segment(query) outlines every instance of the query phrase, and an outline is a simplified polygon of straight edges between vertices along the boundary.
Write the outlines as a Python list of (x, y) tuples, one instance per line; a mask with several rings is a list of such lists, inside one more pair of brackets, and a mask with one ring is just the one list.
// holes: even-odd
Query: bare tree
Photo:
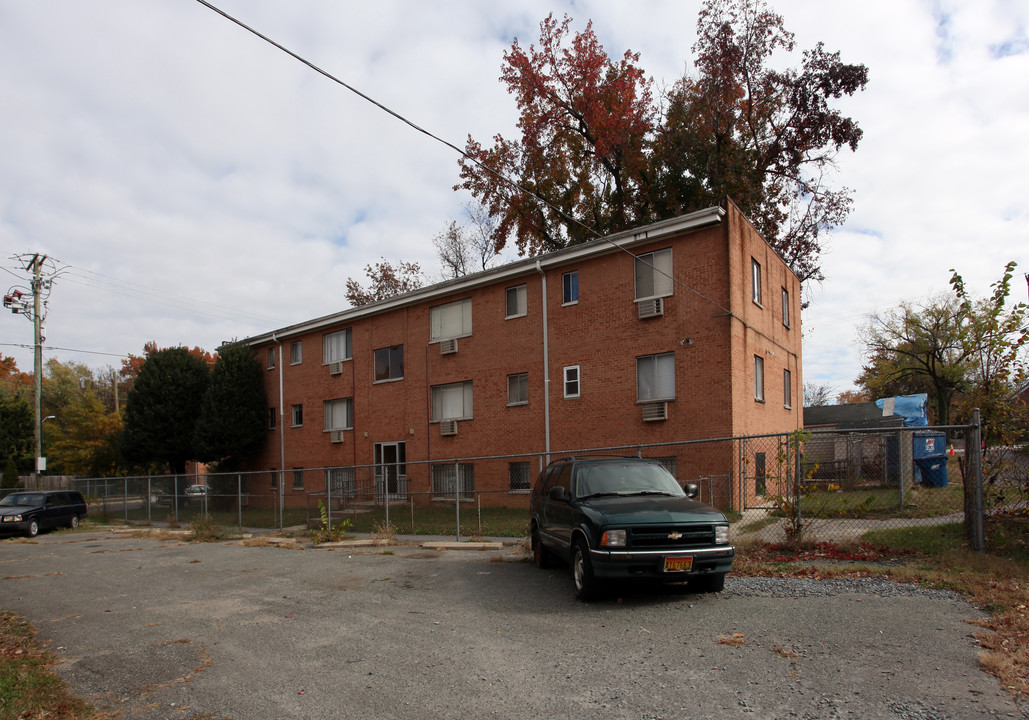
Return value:
[(497, 254), (492, 236), (495, 230), (496, 222), (481, 204), (468, 202), (463, 206), (468, 220), (468, 224), (462, 224), (452, 219), (445, 228), (432, 239), (442, 266), (444, 280), (457, 278), (492, 267)]

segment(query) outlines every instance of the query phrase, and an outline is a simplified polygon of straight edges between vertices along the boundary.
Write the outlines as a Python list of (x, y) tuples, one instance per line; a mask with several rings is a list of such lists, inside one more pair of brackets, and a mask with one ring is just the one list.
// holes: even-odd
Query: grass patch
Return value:
[(36, 631), (32, 625), (10, 612), (0, 612), (0, 720), (16, 720), (36, 718), (52, 718), (56, 720), (73, 720), (110, 718), (108, 714), (97, 714), (89, 704), (71, 694), (64, 682), (51, 668), (58, 658), (35, 640)]
[(902, 499), (898, 488), (872, 488), (849, 490), (829, 490), (814, 485), (801, 497), (801, 514), (810, 518), (921, 518), (938, 517), (963, 511), (963, 485), (959, 482), (951, 482), (946, 488), (914, 486), (906, 490)]
[[(988, 552), (973, 553), (966, 543), (963, 525), (959, 523), (928, 527), (912, 527), (873, 531), (865, 534), (860, 542), (851, 546), (824, 544), (802, 549), (753, 545), (742, 545), (733, 572), (757, 575), (834, 577), (873, 573), (889, 577), (893, 580), (955, 590), (989, 613), (988, 619), (976, 622), (984, 631), (975, 634), (981, 648), (979, 658), (981, 667), (995, 676), (1012, 695), (1029, 701), (1029, 515), (988, 518), (986, 527)], [(820, 563), (816, 566), (808, 561), (816, 559), (841, 561), (837, 565)]]
[[(392, 505), (389, 510), (389, 520), (387, 524), (385, 508), (380, 507), (368, 512), (346, 512), (333, 514), (333, 522), (346, 519), (351, 521), (350, 532), (380, 535), (383, 528), (390, 527), (393, 534), (432, 535), (453, 535), (456, 527), (455, 507), (451, 503), (447, 505), (430, 506)], [(522, 537), (528, 534), (529, 512), (524, 508), (491, 507), (480, 510), (473, 505), (462, 505), (460, 513), (462, 535), (478, 537)]]

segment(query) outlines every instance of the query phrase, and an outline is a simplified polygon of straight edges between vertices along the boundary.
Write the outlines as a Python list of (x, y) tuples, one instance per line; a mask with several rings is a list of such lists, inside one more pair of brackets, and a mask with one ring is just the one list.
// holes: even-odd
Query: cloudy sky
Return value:
[[(141, 354), (145, 342), (206, 348), (346, 308), (343, 283), (380, 258), (418, 261), (431, 277), (440, 272), (431, 240), (470, 198), (451, 190), (458, 179), (457, 155), (192, 0), (0, 0), (0, 289), (26, 285), (25, 263), (37, 252), (49, 256), (56, 274), (49, 298), (44, 357), (116, 368), (127, 353)], [(854, 189), (854, 209), (847, 224), (834, 233), (823, 259), (824, 283), (808, 288), (810, 307), (804, 314), (804, 380), (849, 389), (863, 360), (855, 329), (873, 312), (947, 291), (951, 268), (957, 268), (973, 291), (986, 294), (1009, 259), (1019, 263), (1016, 297), (1027, 298), (1021, 274), (1029, 270), (1029, 9), (1025, 0), (842, 0), (830, 3), (778, 0), (772, 4), (796, 36), (799, 51), (820, 42), (869, 68), (869, 88), (841, 105), (866, 133), (857, 153), (841, 155), (837, 183)], [(612, 57), (632, 48), (660, 88), (689, 70), (699, 0), (608, 2), (479, 1), (217, 0), (214, 4), (426, 129), (462, 147), (468, 135), (487, 142), (497, 132), (514, 137), (515, 105), (498, 80), (503, 52), (516, 36), (525, 44), (537, 40), (539, 21), (552, 11), (571, 15), (578, 30), (589, 20)], [(0, 309), (0, 351), (31, 370), (32, 323)]]

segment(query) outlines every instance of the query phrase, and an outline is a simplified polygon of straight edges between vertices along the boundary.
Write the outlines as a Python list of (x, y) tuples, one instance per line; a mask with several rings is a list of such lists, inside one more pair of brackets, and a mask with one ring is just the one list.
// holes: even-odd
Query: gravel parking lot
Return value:
[(591, 605), (575, 602), (566, 571), (542, 571), (496, 552), (432, 551), (417, 547), (294, 550), (229, 544), (188, 544), (100, 532), (46, 534), (34, 542), (0, 542), (1, 607), (26, 616), (64, 660), (58, 668), (75, 691), (122, 718), (401, 718), (622, 718), (634, 720), (690, 720), (731, 718), (936, 720), (990, 717), (1029, 718), (978, 665), (970, 620), (978, 611), (954, 595), (869, 579), (833, 582), (729, 577), (723, 594), (699, 596), (679, 587), (618, 592)]

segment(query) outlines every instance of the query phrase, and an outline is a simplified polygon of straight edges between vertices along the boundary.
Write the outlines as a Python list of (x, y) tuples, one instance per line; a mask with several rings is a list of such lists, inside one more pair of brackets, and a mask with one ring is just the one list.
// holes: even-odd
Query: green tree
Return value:
[(87, 366), (75, 362), (63, 363), (51, 358), (47, 363), (42, 406), (45, 416), (54, 416), (54, 421), (44, 424), (44, 451), (48, 459), (48, 472), (57, 474), (82, 475), (93, 477), (116, 475), (124, 469), (118, 448), (121, 429), (121, 417), (106, 405), (102, 393), (107, 385)]
[[(520, 138), (512, 140), (497, 135), (489, 148), (469, 137), (461, 164), (461, 187), (471, 193), (497, 221), (491, 237), (498, 252), (513, 237), (521, 253), (536, 254), (592, 239), (591, 227), (602, 235), (717, 204), (724, 195), (730, 195), (803, 279), (820, 279), (819, 260), (821, 234), (844, 221), (850, 209), (850, 191), (830, 189), (825, 179), (835, 167), (835, 155), (845, 147), (856, 149), (862, 134), (856, 123), (831, 107), (833, 101), (862, 90), (868, 80), (865, 66), (842, 64), (838, 53), (827, 53), (821, 43), (805, 54), (800, 69), (774, 70), (769, 67), (773, 51), (794, 49), (793, 37), (762, 0), (707, 0), (699, 14), (695, 75), (682, 78), (663, 99), (655, 100), (652, 83), (639, 65), (639, 54), (629, 51), (616, 60), (608, 56), (588, 23), (584, 32), (571, 34), (569, 17), (559, 22), (551, 15), (540, 24), (540, 43), (525, 50), (516, 39), (504, 58), (501, 78), (518, 104)], [(544, 199), (544, 204), (504, 181), (504, 176)]]
[(6, 460), (11, 459), (15, 462), (17, 467), (27, 471), (31, 469), (33, 453), (34, 435), (32, 412), (28, 402), (20, 398), (0, 395), (0, 458)]
[(190, 353), (185, 347), (158, 350), (150, 353), (142, 365), (126, 400), (122, 446), (125, 456), (134, 462), (164, 462), (174, 474), (183, 474), (188, 460), (196, 459), (197, 454), (194, 445), (195, 426), (200, 414), (203, 397), (208, 385), (210, 374), (205, 360)]
[(1026, 428), (1026, 408), (1014, 400), (1014, 392), (1027, 376), (1027, 365), (1023, 350), (1029, 342), (1029, 305), (1021, 302), (1009, 306), (1011, 283), (1016, 263), (1012, 261), (1006, 265), (1002, 278), (991, 285), (993, 291), (989, 297), (975, 298), (969, 296), (962, 277), (952, 269), (951, 284), (957, 298), (960, 315), (960, 340), (968, 361), (967, 387), (959, 405), (964, 420), (969, 417), (973, 408), (980, 408), (983, 439), (987, 447), (1011, 444)]
[(956, 393), (964, 387), (968, 366), (968, 349), (962, 341), (962, 311), (956, 298), (945, 296), (921, 305), (902, 303), (896, 308), (872, 315), (867, 325), (858, 330), (871, 364), (865, 368), (857, 383), (874, 398), (887, 397), (897, 394), (910, 394), (901, 390), (927, 391), (935, 408), (937, 424), (950, 425), (950, 409)]
[(0, 486), (4, 488), (20, 488), (22, 485), (15, 462), (13, 457), (7, 457)]
[(194, 442), (197, 452), (196, 459), (207, 462), (218, 461), (218, 470), (234, 470), (244, 457), (261, 449), (267, 438), (267, 419), (268, 405), (264, 385), (264, 371), (253, 351), (247, 344), (235, 343), (221, 348), (212, 372), (210, 382), (204, 395), (199, 418), (194, 431)]

